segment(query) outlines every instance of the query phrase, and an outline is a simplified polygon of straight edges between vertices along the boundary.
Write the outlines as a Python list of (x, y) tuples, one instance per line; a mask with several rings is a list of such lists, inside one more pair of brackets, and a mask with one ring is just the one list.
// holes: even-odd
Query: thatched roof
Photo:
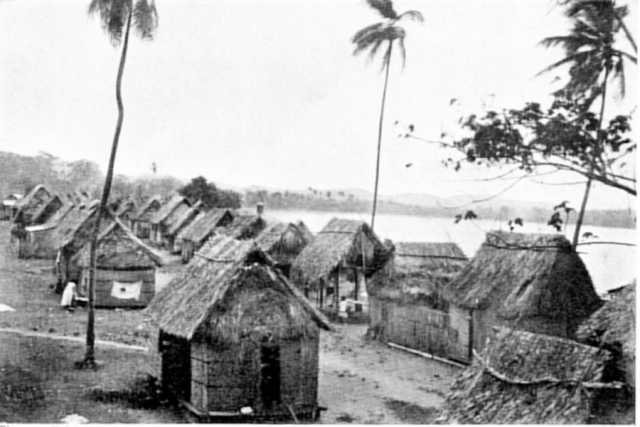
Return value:
[(259, 235), (263, 231), (267, 224), (265, 220), (261, 217), (253, 214), (236, 213), (231, 223), (225, 226), (216, 228), (216, 234), (220, 234), (242, 240), (247, 239), (252, 239)]
[(31, 225), (31, 220), (35, 212), (39, 210), (43, 204), (45, 204), (52, 196), (50, 191), (43, 185), (37, 185), (24, 197), (18, 200), (14, 205), (17, 209), (16, 218), (20, 219), (27, 225)]
[(152, 217), (162, 206), (161, 201), (159, 196), (154, 196), (145, 202), (140, 208), (134, 217), (134, 220), (139, 221), (150, 221)]
[(565, 339), (538, 334), (501, 328), (491, 337), (487, 347), (480, 357), (455, 380), (446, 399), (441, 421), (459, 424), (556, 424), (564, 423), (585, 424), (589, 419), (593, 388), (602, 385), (604, 368), (611, 355), (606, 351)]
[[(135, 236), (132, 231), (116, 218), (101, 233), (98, 239), (98, 243), (96, 255), (96, 265), (100, 268), (119, 270), (144, 269), (157, 267), (162, 265), (162, 260), (161, 256)], [(80, 267), (89, 267), (90, 255), (90, 246), (88, 241), (74, 257)]]
[(451, 303), (470, 309), (485, 309), (490, 306), (498, 307), (497, 316), (512, 320), (532, 316), (559, 318), (566, 316), (577, 318), (586, 317), (602, 304), (594, 289), (589, 273), (579, 255), (573, 250), (569, 241), (562, 235), (513, 233), (494, 231), (487, 234), (486, 240), (471, 261), (443, 290), (443, 294)]
[(314, 238), (313, 234), (306, 224), (301, 220), (300, 220), (295, 223), (295, 224), (303, 235), (305, 239), (307, 242), (311, 242)]
[(268, 223), (265, 229), (257, 236), (255, 240), (258, 247), (269, 255), (279, 263), (289, 264), (303, 249), (306, 245), (310, 242), (302, 229), (295, 223), (287, 223), (275, 221)]
[[(58, 249), (68, 247), (72, 253), (78, 251), (86, 242), (92, 230), (92, 228), (97, 216), (98, 207), (96, 203), (92, 203), (87, 207), (74, 207), (63, 219), (54, 230), (52, 237), (53, 246)], [(110, 225), (114, 215), (112, 212), (107, 211), (106, 218), (102, 218), (100, 231), (104, 230)]]
[(64, 206), (63, 200), (57, 195), (53, 195), (45, 202), (40, 204), (33, 212), (31, 218), (31, 222), (37, 224), (46, 222), (60, 209)]
[(125, 200), (121, 201), (115, 213), (116, 217), (120, 218), (124, 216), (133, 216), (136, 210), (136, 202), (130, 199)]
[(206, 212), (201, 212), (190, 224), (180, 231), (177, 238), (180, 240), (190, 241), (194, 242), (198, 245), (202, 244), (214, 231), (217, 227), (229, 224), (233, 221), (234, 213), (228, 209), (221, 208), (217, 209), (212, 209)]
[(201, 203), (198, 203), (192, 207), (189, 207), (183, 204), (179, 205), (177, 209), (169, 216), (165, 222), (167, 229), (166, 236), (176, 236), (182, 229), (193, 221), (200, 211), (201, 207)]
[(345, 219), (333, 218), (315, 237), (311, 243), (305, 247), (292, 264), (292, 273), (298, 283), (311, 283), (328, 276), (344, 261), (350, 262), (354, 265), (360, 265), (362, 254), (361, 246), (363, 237), (373, 245), (373, 256), (366, 262), (367, 276), (372, 274), (384, 265), (389, 256), (389, 252), (365, 222)]
[(151, 224), (159, 224), (164, 222), (179, 208), (188, 208), (189, 204), (186, 198), (178, 194), (173, 196), (155, 212), (152, 216), (150, 220)]
[[(285, 277), (272, 267), (268, 256), (258, 249), (252, 240), (241, 241), (226, 236), (214, 235), (203, 247), (185, 269), (157, 294), (146, 311), (164, 332), (191, 340), (196, 334), (218, 341), (235, 341), (257, 329), (266, 328), (275, 335), (285, 338), (307, 333), (313, 323), (328, 330), (328, 322)], [(284, 301), (287, 309), (280, 309)]]
[(438, 294), (463, 268), (468, 263), (468, 259), (458, 245), (452, 242), (396, 242), (393, 256), (382, 274), (374, 275), (375, 280), (367, 281), (367, 290), (369, 294), (383, 299), (400, 300), (406, 302), (417, 301), (424, 298), (429, 299)]
[(22, 199), (23, 195), (16, 193), (12, 193), (14, 194), (10, 194), (3, 199), (2, 201), (2, 205), (6, 207), (11, 207), (16, 206), (18, 200)]
[(635, 280), (630, 284), (611, 292), (611, 299), (605, 302), (603, 306), (594, 313), (580, 325), (576, 334), (578, 339), (589, 344), (606, 348), (619, 346), (626, 358), (635, 359), (635, 305), (636, 301), (635, 292)]

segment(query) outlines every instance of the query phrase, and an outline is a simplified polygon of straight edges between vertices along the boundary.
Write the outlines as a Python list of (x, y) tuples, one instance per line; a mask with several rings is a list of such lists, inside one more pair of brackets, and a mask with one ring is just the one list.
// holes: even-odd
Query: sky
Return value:
[[(379, 61), (353, 56), (350, 38), (356, 30), (380, 19), (364, 0), (156, 0), (160, 23), (155, 39), (149, 43), (132, 37), (123, 84), (125, 116), (115, 172), (130, 175), (149, 174), (154, 161), (160, 173), (187, 179), (201, 174), (219, 184), (294, 189), (319, 188), (323, 189), (352, 188), (372, 190), (379, 109), (383, 78)], [(494, 194), (510, 186), (514, 180), (476, 181), (499, 174), (501, 170), (465, 168), (461, 173), (443, 168), (440, 161), (450, 155), (436, 146), (399, 138), (395, 122), (415, 124), (417, 135), (437, 139), (442, 131), (455, 133), (457, 116), (483, 108), (519, 107), (529, 100), (547, 102), (557, 73), (535, 78), (536, 72), (562, 57), (562, 51), (540, 47), (537, 42), (545, 36), (566, 33), (568, 24), (553, 0), (420, 0), (396, 0), (396, 10), (418, 9), (425, 16), (425, 24), (407, 23), (407, 61), (404, 70), (398, 57), (393, 58), (385, 115), (380, 188), (381, 194), (426, 193), (444, 197), (465, 194)], [(119, 50), (111, 45), (96, 19), (87, 16), (87, 0), (1, 0), (0, 5), (0, 149), (32, 155), (42, 150), (68, 160), (86, 158), (106, 167), (117, 112), (114, 87)], [(579, 206), (583, 185), (547, 185), (523, 179), (502, 195), (515, 200), (567, 200)], [(636, 201), (622, 192), (595, 185), (590, 206), (628, 208)], [(611, 104), (611, 113), (628, 113), (637, 101), (637, 70), (629, 67), (627, 99)], [(559, 174), (539, 179), (553, 183), (581, 181), (580, 176)], [(632, 24), (636, 24), (636, 8), (633, 2)], [(450, 107), (451, 98), (460, 100)]]

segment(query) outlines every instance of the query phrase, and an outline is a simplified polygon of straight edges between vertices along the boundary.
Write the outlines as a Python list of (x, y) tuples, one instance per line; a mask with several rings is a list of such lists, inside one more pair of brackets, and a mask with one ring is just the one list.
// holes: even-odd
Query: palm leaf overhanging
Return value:
[(91, 0), (88, 11), (90, 15), (97, 15), (105, 32), (109, 35), (110, 40), (115, 46), (121, 43), (123, 34), (129, 13), (132, 13), (132, 25), (139, 37), (143, 39), (151, 40), (158, 25), (158, 16), (154, 0)]

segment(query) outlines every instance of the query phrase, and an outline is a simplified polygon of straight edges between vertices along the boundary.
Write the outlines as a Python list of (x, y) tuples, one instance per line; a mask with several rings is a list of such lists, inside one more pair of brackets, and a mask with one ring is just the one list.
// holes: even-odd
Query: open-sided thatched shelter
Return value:
[[(157, 253), (138, 238), (116, 217), (99, 236), (96, 252), (96, 269), (95, 306), (111, 308), (120, 307), (137, 308), (146, 307), (155, 294), (155, 274), (156, 268), (162, 265), (162, 259)], [(80, 279), (78, 290), (81, 295), (87, 295), (89, 284), (89, 274), (90, 250), (88, 241), (73, 258), (73, 262), (78, 265), (81, 270)]]
[(16, 213), (13, 221), (19, 223), (24, 227), (36, 224), (33, 217), (35, 213), (39, 211), (41, 207), (49, 201), (52, 197), (52, 193), (43, 185), (37, 185), (24, 197), (15, 203)]
[(160, 208), (151, 218), (151, 241), (158, 246), (163, 246), (167, 244), (166, 234), (170, 226), (187, 211), (189, 210), (190, 205), (187, 199), (179, 194), (175, 194), (164, 204)]
[(222, 417), (239, 417), (241, 408), (251, 408), (250, 413), (255, 417), (292, 419), (292, 412), (299, 419), (312, 417), (317, 409), (318, 348), (319, 328), (330, 328), (326, 320), (272, 264), (268, 256), (250, 240), (240, 241), (223, 235), (213, 235), (182, 272), (157, 294), (146, 311), (159, 327), (159, 351), (162, 357), (162, 383), (198, 414)]
[(270, 222), (266, 227), (255, 239), (258, 247), (270, 256), (275, 262), (277, 267), (288, 277), (290, 272), (291, 264), (293, 261), (310, 241), (308, 235), (305, 230), (296, 223)]
[(361, 221), (333, 218), (314, 238), (312, 242), (305, 247), (292, 263), (291, 276), (295, 283), (309, 296), (315, 300), (318, 307), (322, 308), (331, 303), (336, 311), (341, 295), (346, 296), (346, 292), (341, 292), (339, 283), (341, 275), (346, 276), (350, 274), (354, 281), (353, 296), (357, 299), (360, 294), (358, 276), (369, 277), (384, 266), (390, 255), (389, 251), (365, 222)]
[(145, 204), (142, 205), (136, 214), (131, 220), (132, 226), (131, 228), (136, 236), (147, 240), (151, 235), (151, 220), (157, 211), (161, 208), (162, 204), (160, 199), (157, 195), (148, 200)]
[(590, 276), (584, 264), (564, 235), (511, 233), (495, 231), (487, 233), (486, 239), (472, 260), (443, 290), (443, 295), (449, 303), (450, 316), (463, 319), (471, 316), (472, 324), (473, 348), (480, 351), (491, 328), (497, 324), (533, 332), (572, 338), (579, 324), (602, 304), (594, 289)]
[(490, 339), (486, 348), (469, 368), (461, 373), (452, 386), (446, 400), (440, 421), (456, 424), (586, 424), (591, 418), (593, 405), (601, 388), (617, 387), (606, 379), (606, 368), (611, 356), (606, 350), (601, 350), (566, 339), (504, 328), (500, 328)]
[(393, 256), (381, 270), (374, 274), (367, 284), (370, 324), (369, 335), (385, 342), (391, 342), (439, 356), (465, 362), (470, 362), (470, 332), (464, 324), (452, 325), (448, 313), (448, 304), (442, 297), (442, 290), (462, 269), (468, 262), (467, 257), (454, 242), (395, 242)]
[(235, 216), (234, 212), (228, 209), (221, 208), (217, 209), (215, 208), (205, 212), (200, 212), (196, 218), (188, 225), (179, 232), (177, 238), (181, 248), (181, 254), (183, 263), (188, 262), (192, 258), (196, 251), (200, 249), (205, 242), (214, 232), (217, 227), (225, 227), (231, 224)]
[(166, 223), (166, 232), (164, 236), (164, 246), (172, 253), (177, 253), (181, 252), (181, 242), (178, 238), (179, 233), (186, 227), (193, 222), (202, 209), (202, 202), (198, 202), (187, 209), (182, 209), (180, 213), (169, 218)]

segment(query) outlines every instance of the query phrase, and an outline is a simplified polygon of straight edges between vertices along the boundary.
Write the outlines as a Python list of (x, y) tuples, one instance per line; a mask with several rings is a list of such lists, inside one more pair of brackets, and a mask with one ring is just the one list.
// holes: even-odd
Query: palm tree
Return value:
[(116, 99), (118, 111), (118, 115), (111, 148), (107, 172), (100, 202), (90, 241), (90, 257), (88, 317), (86, 340), (86, 354), (80, 366), (95, 367), (95, 336), (94, 329), (95, 315), (94, 311), (96, 268), (96, 250), (99, 231), (102, 218), (106, 212), (113, 179), (115, 161), (124, 115), (121, 87), (129, 40), (131, 25), (141, 39), (151, 40), (158, 24), (158, 17), (154, 0), (91, 0), (88, 11), (90, 15), (97, 15), (112, 44), (116, 46), (122, 44), (121, 52), (116, 81)]
[(373, 59), (381, 47), (387, 47), (383, 55), (382, 68), (385, 72), (385, 76), (379, 117), (377, 150), (373, 205), (372, 209), (371, 228), (374, 228), (375, 217), (377, 204), (380, 162), (381, 142), (386, 95), (388, 85), (389, 71), (393, 46), (397, 43), (401, 56), (404, 68), (406, 57), (404, 41), (406, 34), (405, 29), (398, 24), (405, 18), (421, 23), (425, 20), (419, 11), (411, 10), (399, 14), (395, 11), (391, 0), (367, 0), (368, 5), (376, 10), (385, 20), (365, 27), (355, 33), (351, 41), (356, 45), (353, 54), (357, 55), (365, 51), (369, 51), (369, 58)]
[[(570, 65), (568, 82), (558, 93), (582, 103), (583, 107), (588, 110), (597, 97), (601, 96), (598, 131), (594, 149), (591, 169), (600, 168), (605, 175), (607, 166), (602, 159), (601, 139), (603, 135), (602, 129), (609, 79), (617, 79), (621, 96), (625, 96), (625, 76), (624, 65), (627, 60), (637, 65), (637, 57), (615, 47), (616, 35), (622, 30), (635, 52), (637, 48), (632, 36), (624, 22), (624, 18), (628, 15), (628, 8), (624, 6), (617, 6), (614, 0), (569, 0), (564, 3), (567, 7), (565, 14), (573, 20), (573, 27), (568, 35), (548, 37), (542, 40), (541, 44), (546, 47), (559, 46), (564, 48), (566, 56), (542, 70), (539, 74), (553, 70), (564, 65)], [(592, 182), (590, 177), (587, 182), (576, 222), (572, 244), (574, 248), (577, 246)]]

